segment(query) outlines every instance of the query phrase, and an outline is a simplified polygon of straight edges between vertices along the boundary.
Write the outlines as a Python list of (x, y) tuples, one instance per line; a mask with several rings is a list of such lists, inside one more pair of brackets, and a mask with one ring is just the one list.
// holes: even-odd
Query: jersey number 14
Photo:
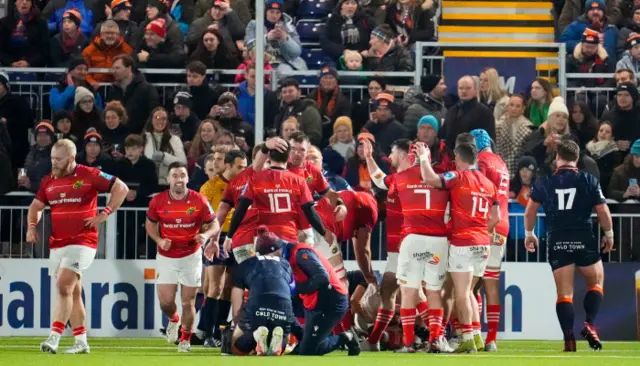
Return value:
[[(558, 197), (558, 210), (571, 210), (573, 205), (574, 200), (576, 193), (576, 188), (571, 188), (567, 189), (556, 189), (555, 191)], [(565, 200), (565, 198), (568, 194), (568, 199)]]

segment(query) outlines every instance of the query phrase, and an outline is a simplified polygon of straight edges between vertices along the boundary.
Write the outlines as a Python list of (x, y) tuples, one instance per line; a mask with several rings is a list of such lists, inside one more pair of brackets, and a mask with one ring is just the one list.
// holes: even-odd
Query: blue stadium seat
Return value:
[(335, 0), (300, 0), (298, 8), (298, 18), (310, 18), (321, 19), (325, 17), (330, 14), (333, 9), (336, 2)]
[(321, 66), (326, 63), (327, 56), (321, 49), (317, 48), (310, 48), (312, 49), (303, 48), (301, 56), (305, 61), (308, 67), (308, 69), (313, 70), (320, 69)]
[(306, 43), (312, 42), (315, 43), (319, 42), (320, 36), (324, 31), (325, 27), (325, 23), (321, 23), (316, 20), (310, 19), (301, 19), (297, 24), (297, 31), (300, 37), (301, 42)]

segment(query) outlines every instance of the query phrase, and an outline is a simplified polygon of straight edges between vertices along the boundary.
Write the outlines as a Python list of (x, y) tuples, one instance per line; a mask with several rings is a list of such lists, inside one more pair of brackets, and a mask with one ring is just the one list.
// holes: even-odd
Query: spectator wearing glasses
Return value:
[[(112, 20), (108, 20), (102, 23), (100, 30), (100, 35), (94, 39), (90, 45), (83, 51), (82, 55), (87, 60), (89, 68), (111, 68), (116, 57), (122, 55), (131, 55), (133, 51), (132, 47), (124, 41), (119, 32), (120, 32), (118, 25)], [(91, 81), (102, 82), (113, 82), (113, 76), (108, 73), (95, 73), (90, 75)]]
[(237, 51), (236, 42), (244, 40), (246, 24), (242, 22), (234, 9), (232, 9), (228, 0), (214, 0), (213, 5), (207, 14), (200, 18), (194, 21), (189, 30), (186, 40), (187, 45), (192, 49), (198, 44), (207, 30), (214, 30), (218, 32), (219, 41), (225, 44), (227, 52), (234, 53)]
[(68, 10), (75, 9), (80, 16), (80, 29), (86, 37), (89, 37), (93, 30), (94, 23), (93, 22), (94, 17), (92, 9), (97, 0), (50, 0), (43, 10), (42, 13), (42, 18), (47, 19), (49, 32), (53, 34), (60, 32), (62, 29), (64, 15)]
[(325, 29), (325, 33), (321, 35), (320, 42), (323, 51), (329, 55), (331, 59), (335, 62), (342, 56), (346, 49), (360, 52), (369, 49), (369, 42), (371, 31), (375, 28), (376, 22), (362, 10), (358, 0), (340, 0), (327, 21)]
[(0, 65), (7, 67), (44, 67), (48, 62), (49, 38), (46, 21), (40, 18), (40, 14), (33, 6), (31, 0), (15, 0), (15, 13), (0, 19)]
[(77, 136), (84, 136), (86, 132), (89, 128), (93, 128), (97, 131), (102, 131), (104, 128), (104, 123), (100, 111), (95, 103), (95, 97), (91, 91), (83, 87), (80, 86), (76, 88), (74, 102), (75, 108), (73, 114), (72, 121), (71, 134)]
[(75, 9), (70, 9), (63, 14), (62, 23), (62, 28), (61, 32), (54, 36), (50, 42), (50, 65), (54, 67), (68, 67), (71, 59), (81, 57), (82, 52), (88, 44), (89, 40), (79, 29), (80, 24), (82, 19), (79, 12)]
[(165, 109), (161, 107), (158, 107), (153, 110), (149, 119), (145, 127), (144, 138), (145, 136), (145, 145), (144, 152), (145, 156), (154, 162), (158, 170), (158, 185), (168, 187), (167, 178), (169, 165), (175, 162), (180, 162), (187, 165), (186, 155), (183, 144), (180, 138), (170, 133), (169, 116)]
[(103, 114), (105, 123), (105, 127), (101, 134), (103, 139), (103, 146), (106, 152), (110, 154), (112, 158), (117, 159), (124, 157), (125, 149), (124, 142), (129, 133), (127, 126), (128, 116), (124, 107), (119, 101), (112, 101), (106, 104)]

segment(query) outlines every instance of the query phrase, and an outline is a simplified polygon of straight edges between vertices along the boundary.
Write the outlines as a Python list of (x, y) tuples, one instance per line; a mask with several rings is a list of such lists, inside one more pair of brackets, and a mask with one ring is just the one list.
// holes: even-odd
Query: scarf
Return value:
[(616, 143), (612, 141), (603, 140), (601, 141), (591, 141), (587, 143), (586, 148), (589, 152), (592, 157), (596, 160), (600, 159), (606, 155), (610, 153), (618, 151), (618, 148)]
[(359, 182), (359, 186), (363, 188), (368, 191), (372, 188), (371, 177), (368, 170), (367, 165), (360, 162), (358, 168)]
[(11, 45), (15, 47), (24, 47), (29, 45), (29, 43), (26, 24), (34, 18), (34, 14), (32, 10), (26, 14), (22, 15), (18, 12), (16, 12), (17, 23), (16, 26), (12, 32), (10, 38)]
[(355, 25), (352, 17), (343, 17), (345, 21), (342, 26), (341, 31), (342, 43), (346, 45), (347, 44), (356, 44), (360, 42), (360, 34), (358, 29)]
[[(604, 61), (597, 55), (590, 58), (584, 57), (584, 61), (580, 64), (579, 69), (579, 73), (595, 73), (594, 69), (600, 65), (604, 65)], [(603, 78), (596, 78), (596, 85), (602, 85), (607, 80)]]
[(327, 101), (324, 97), (325, 92), (323, 92), (319, 88), (316, 97), (316, 102), (320, 110), (321, 115), (325, 116), (325, 115), (332, 118), (334, 114), (335, 110), (336, 100), (339, 93), (339, 87), (336, 87), (334, 90), (328, 93), (331, 96)]
[(408, 37), (413, 29), (414, 25), (411, 15), (412, 11), (411, 7), (398, 4), (397, 7), (397, 11), (395, 16), (393, 19), (393, 23), (395, 27), (396, 32), (400, 35)]
[(61, 38), (61, 44), (63, 51), (66, 54), (72, 54), (75, 48), (78, 43), (80, 32), (81, 31), (77, 30), (75, 36), (70, 36), (66, 33), (62, 31)]
[(532, 102), (530, 106), (529, 113), (529, 119), (535, 126), (539, 126), (546, 121), (550, 104), (549, 103), (545, 103), (541, 110), (536, 102)]

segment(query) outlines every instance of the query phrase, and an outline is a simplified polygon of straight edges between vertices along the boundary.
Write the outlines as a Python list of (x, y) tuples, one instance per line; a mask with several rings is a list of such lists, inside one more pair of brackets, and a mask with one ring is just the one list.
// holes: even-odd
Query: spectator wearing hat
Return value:
[[(616, 71), (620, 70), (625, 69), (631, 70), (636, 76), (636, 78), (640, 78), (640, 34), (636, 33), (631, 33), (626, 42), (626, 50), (621, 56), (619, 60), (616, 65)], [(639, 12), (639, 19), (640, 17), (640, 10)]]
[(333, 125), (333, 133), (329, 140), (329, 145), (322, 151), (329, 149), (335, 150), (339, 154), (343, 161), (343, 162), (349, 160), (354, 155), (356, 146), (353, 134), (353, 127), (352, 120), (346, 116), (342, 116), (337, 118)]
[(474, 129), (483, 129), (487, 131), (491, 137), (495, 139), (495, 121), (492, 111), (486, 106), (478, 101), (477, 97), (478, 93), (478, 87), (474, 81), (470, 76), (464, 76), (458, 80), (458, 93), (459, 101), (452, 107), (447, 112), (444, 123), (439, 132), (439, 136), (445, 140), (449, 151), (454, 151), (456, 138), (461, 133), (469, 132)]
[(77, 136), (73, 135), (71, 131), (72, 121), (73, 117), (72, 113), (65, 110), (55, 112), (52, 122), (52, 126), (54, 126), (56, 135), (58, 141), (60, 138), (72, 140), (77, 146), (79, 140)]
[(281, 81), (280, 86), (280, 99), (281, 101), (280, 108), (274, 120), (273, 131), (276, 134), (280, 134), (281, 125), (288, 117), (293, 116), (300, 122), (300, 130), (309, 137), (311, 144), (317, 146), (321, 145), (323, 134), (322, 121), (322, 117), (315, 102), (310, 99), (301, 97), (301, 93), (298, 82), (295, 78), (290, 77)]
[[(245, 121), (251, 126), (255, 126), (255, 103), (256, 81), (256, 67), (255, 63), (250, 63), (244, 70), (243, 76), (247, 79), (240, 83), (234, 92), (238, 100), (238, 111)], [(264, 120), (266, 127), (273, 122), (276, 113), (278, 102), (276, 93), (270, 90), (265, 85), (264, 90)]]
[[(8, 16), (0, 19), (0, 66), (9, 67), (44, 67), (48, 62), (48, 55), (46, 50), (49, 50), (49, 33), (47, 27), (46, 21), (41, 18), (39, 13), (30, 0), (15, 0), (15, 7), (16, 11)], [(11, 0), (6, 1), (7, 5)]]
[[(405, 104), (407, 108), (402, 122), (409, 131), (409, 136), (413, 137), (416, 133), (415, 127), (422, 116), (431, 115), (441, 124), (445, 117), (447, 110), (445, 106), (445, 99), (447, 92), (447, 88), (443, 78), (436, 75), (430, 75), (423, 78), (422, 87), (422, 92), (416, 95), (409, 104)], [(404, 101), (406, 102), (407, 97), (405, 93)]]
[(523, 206), (526, 207), (529, 200), (531, 189), (536, 179), (537, 165), (536, 159), (530, 156), (522, 156), (517, 162), (514, 175), (510, 181), (509, 191), (509, 198), (514, 199)]
[(355, 103), (352, 114), (353, 128), (354, 133), (360, 132), (365, 123), (371, 118), (371, 113), (375, 112), (375, 102), (377, 95), (382, 92), (386, 92), (387, 86), (385, 79), (381, 77), (373, 76), (375, 77), (370, 77), (367, 83), (367, 94), (361, 99)]
[[(127, 0), (112, 0), (109, 7), (106, 8), (110, 10), (111, 15), (107, 18), (113, 20), (119, 25), (120, 33), (126, 43), (130, 45), (135, 43), (132, 38), (138, 33), (138, 24), (131, 19), (133, 5)], [(103, 21), (96, 26), (92, 36), (92, 39), (98, 36), (100, 27)]]
[[(266, 35), (265, 51), (274, 55), (275, 61), (278, 65), (276, 69), (279, 74), (289, 71), (302, 71), (307, 70), (306, 62), (300, 57), (302, 52), (300, 41), (292, 17), (283, 12), (283, 0), (267, 0), (265, 6), (266, 15), (265, 18), (265, 27), (264, 31)], [(247, 26), (245, 34), (244, 44), (256, 39), (256, 23), (253, 19)]]
[(250, 152), (255, 140), (253, 127), (244, 120), (238, 111), (238, 100), (234, 94), (230, 92), (224, 92), (218, 100), (217, 105), (213, 106), (210, 113), (210, 117), (217, 121), (222, 128), (232, 133), (235, 138), (235, 144), (246, 153)]
[(318, 107), (323, 120), (323, 142), (320, 146), (326, 146), (331, 135), (333, 124), (338, 117), (345, 116), (350, 117), (352, 108), (349, 99), (343, 95), (340, 89), (338, 79), (338, 73), (334, 68), (326, 67), (322, 67), (319, 77), (320, 86), (310, 93), (309, 98), (315, 101)]
[(50, 65), (54, 67), (69, 67), (70, 58), (82, 57), (82, 52), (88, 44), (89, 40), (79, 29), (82, 19), (77, 9), (71, 9), (64, 12), (62, 20), (62, 30), (58, 34), (54, 36), (50, 42)]
[(363, 128), (363, 132), (368, 132), (374, 136), (383, 154), (389, 155), (391, 151), (391, 145), (398, 139), (405, 138), (409, 135), (405, 127), (401, 123), (397, 121), (395, 116), (396, 110), (395, 98), (390, 93), (381, 93), (377, 95), (375, 105), (375, 112), (371, 114), (371, 119), (367, 122)]
[(146, 81), (142, 75), (135, 71), (134, 61), (131, 56), (126, 55), (117, 57), (113, 61), (113, 77), (115, 80), (114, 84), (108, 96), (112, 100), (120, 101), (125, 107), (129, 118), (128, 127), (130, 133), (141, 133), (146, 122), (152, 110), (160, 104), (158, 93), (157, 89)]
[(98, 131), (102, 131), (104, 129), (104, 125), (100, 111), (95, 102), (95, 95), (89, 90), (81, 86), (78, 86), (75, 91), (74, 104), (75, 108), (73, 113), (72, 122), (71, 134), (77, 136), (84, 136), (89, 128), (93, 128)]
[[(89, 68), (111, 68), (113, 64), (113, 60), (118, 56), (123, 55), (131, 55), (134, 49), (122, 38), (118, 24), (112, 20), (107, 20), (100, 25), (100, 35), (94, 39), (82, 53), (83, 56), (87, 61)], [(113, 77), (108, 73), (95, 73), (90, 75), (90, 80), (98, 82), (113, 82)]]
[(41, 180), (47, 175), (51, 173), (51, 150), (53, 145), (56, 141), (56, 137), (54, 131), (54, 127), (47, 121), (42, 121), (35, 127), (34, 132), (36, 144), (32, 146), (23, 164), (26, 174), (18, 177), (18, 185), (34, 193), (38, 191)]
[(187, 90), (192, 96), (192, 110), (201, 121), (208, 116), (209, 112), (220, 96), (225, 90), (209, 79), (206, 73), (207, 68), (205, 64), (199, 61), (190, 61), (186, 67), (186, 74)]
[(76, 89), (79, 85), (93, 92), (96, 104), (100, 109), (104, 106), (102, 97), (87, 80), (88, 74), (88, 62), (81, 56), (71, 58), (68, 63), (68, 71), (56, 86), (51, 89), (49, 97), (49, 101), (52, 111), (55, 112), (64, 110), (69, 111), (73, 111), (75, 106), (74, 102)]
[[(579, 19), (583, 19), (586, 21), (588, 8), (591, 8), (591, 1), (579, 0), (567, 0), (563, 2), (563, 6), (558, 19), (558, 24), (559, 32), (564, 32), (570, 24)], [(614, 0), (597, 0), (598, 4), (597, 6), (605, 9), (606, 19), (608, 19), (610, 24), (619, 25), (623, 24), (623, 16), (619, 5), (620, 1)]]
[(531, 134), (533, 129), (533, 124), (523, 114), (525, 106), (524, 97), (519, 94), (514, 94), (509, 99), (509, 104), (507, 105), (506, 112), (496, 123), (496, 152), (505, 162), (510, 173), (511, 178), (515, 177), (517, 173), (517, 164), (522, 152), (525, 143)]
[(343, 176), (350, 186), (357, 191), (362, 191), (373, 192), (374, 186), (368, 171), (362, 140), (365, 139), (369, 140), (373, 147), (373, 151), (372, 155), (376, 163), (381, 170), (388, 174), (389, 172), (389, 167), (388, 160), (378, 144), (377, 145), (375, 136), (367, 132), (363, 132), (358, 135), (356, 152), (346, 163), (345, 170)]
[[(224, 40), (220, 32), (216, 29), (206, 29), (199, 40), (194, 52), (190, 56), (190, 60), (195, 61), (199, 61), (206, 65), (207, 69), (234, 69), (238, 67), (239, 61), (235, 51), (235, 45)], [(227, 76), (222, 76), (222, 79), (227, 79)]]
[(432, 115), (426, 115), (421, 117), (417, 124), (417, 132), (416, 141), (425, 143), (429, 148), (431, 152), (431, 158), (432, 164), (436, 173), (443, 173), (450, 170), (455, 170), (455, 166), (451, 157), (452, 155), (447, 149), (445, 142), (438, 138), (438, 134), (440, 123), (436, 117)]
[[(253, 1), (243, 0), (229, 0), (230, 8), (236, 12), (238, 16), (245, 28), (246, 26), (254, 17), (255, 10)], [(194, 14), (194, 19), (198, 19), (205, 16), (206, 14), (210, 12), (211, 7), (215, 4), (215, 0), (197, 0), (196, 2)]]
[(559, 41), (567, 44), (567, 51), (570, 55), (574, 53), (574, 50), (581, 41), (584, 33), (587, 28), (598, 33), (598, 39), (602, 39), (604, 49), (609, 57), (609, 62), (614, 65), (617, 60), (616, 50), (618, 38), (618, 30), (614, 23), (612, 23), (606, 14), (605, 0), (587, 0), (585, 4), (585, 15), (579, 17), (566, 27), (566, 28), (560, 36)]
[[(244, 70), (251, 63), (255, 64), (256, 60), (255, 43), (255, 39), (243, 45), (244, 49), (242, 53), (243, 57), (242, 63), (238, 66), (237, 70)], [(274, 69), (271, 65), (271, 54), (264, 52), (264, 61), (263, 65), (264, 75), (264, 85), (270, 85), (271, 75), (271, 71)], [(245, 79), (245, 73), (236, 74), (235, 78), (234, 83), (242, 83)]]
[(14, 169), (22, 167), (29, 150), (29, 130), (33, 128), (35, 119), (34, 114), (27, 101), (20, 95), (11, 93), (8, 75), (4, 72), (0, 71), (0, 123), (3, 123), (7, 130), (11, 143), (11, 164)]
[(140, 68), (165, 68), (167, 69), (184, 67), (186, 58), (181, 44), (174, 44), (167, 36), (165, 25), (165, 20), (161, 17), (148, 23), (145, 28), (144, 40), (139, 44), (134, 53), (136, 59)]
[(96, 168), (109, 174), (114, 174), (114, 162), (112, 158), (104, 152), (102, 136), (94, 129), (90, 129), (85, 135), (83, 139), (83, 147), (77, 156), (76, 161), (80, 164), (91, 167)]
[(629, 17), (622, 22), (624, 26), (620, 29), (618, 34), (617, 49), (617, 55), (618, 61), (622, 56), (628, 49), (628, 40), (632, 33), (640, 33), (640, 3), (636, 5), (632, 5), (629, 9), (631, 13)]
[(192, 95), (187, 91), (180, 91), (173, 97), (173, 113), (171, 121), (172, 125), (172, 133), (181, 138), (183, 142), (193, 140), (199, 125), (200, 125), (200, 121), (196, 115), (192, 111), (193, 106)]
[(218, 42), (225, 43), (227, 52), (234, 53), (237, 51), (236, 42), (244, 40), (246, 25), (240, 19), (234, 8), (233, 10), (228, 0), (213, 0), (213, 5), (207, 13), (202, 17), (194, 21), (189, 30), (186, 40), (187, 45), (193, 50), (200, 42), (206, 30), (211, 29), (216, 30), (221, 37)]
[(412, 71), (414, 68), (413, 60), (407, 48), (402, 43), (398, 43), (395, 33), (388, 24), (382, 24), (372, 31), (368, 50), (362, 51), (364, 59), (364, 67), (366, 71)]
[(79, 28), (86, 37), (90, 36), (93, 30), (93, 11), (91, 10), (96, 2), (96, 0), (50, 0), (42, 11), (42, 17), (47, 20), (49, 31), (53, 34), (62, 31), (62, 23), (66, 12), (72, 9), (76, 10), (79, 15), (80, 20), (80, 24)]
[(335, 63), (342, 56), (345, 50), (349, 50), (361, 52), (365, 50), (369, 49), (370, 34), (376, 25), (375, 20), (364, 12), (359, 3), (359, 0), (340, 0), (328, 19), (326, 25), (324, 34), (321, 34), (320, 43), (323, 50)]
[(436, 14), (437, 7), (433, 0), (423, 0), (419, 1), (407, 0), (399, 0), (395, 1), (391, 1), (387, 7), (385, 23), (391, 25), (396, 34), (396, 42), (406, 48), (412, 48), (417, 41), (428, 42), (432, 42), (436, 40), (435, 29), (435, 24), (433, 19)]
[(616, 104), (614, 108), (604, 113), (601, 120), (611, 122), (613, 129), (613, 138), (617, 143), (619, 149), (626, 156), (632, 143), (640, 137), (640, 109), (638, 105), (638, 89), (631, 83), (618, 84), (616, 95)]
[(125, 107), (118, 101), (112, 101), (107, 104), (103, 112), (103, 116), (105, 127), (102, 132), (102, 144), (105, 152), (110, 155), (113, 159), (118, 159), (124, 157), (125, 151), (124, 147), (124, 142), (129, 133), (127, 126), (128, 116)]
[(165, 21), (164, 26), (166, 37), (170, 44), (183, 47), (184, 43), (184, 35), (178, 23), (169, 13), (170, 4), (169, 0), (147, 0), (147, 5), (145, 13), (145, 18), (139, 25), (137, 33), (132, 37), (133, 41), (132, 47), (137, 48), (144, 40), (147, 26), (153, 21), (157, 19), (162, 19)]

